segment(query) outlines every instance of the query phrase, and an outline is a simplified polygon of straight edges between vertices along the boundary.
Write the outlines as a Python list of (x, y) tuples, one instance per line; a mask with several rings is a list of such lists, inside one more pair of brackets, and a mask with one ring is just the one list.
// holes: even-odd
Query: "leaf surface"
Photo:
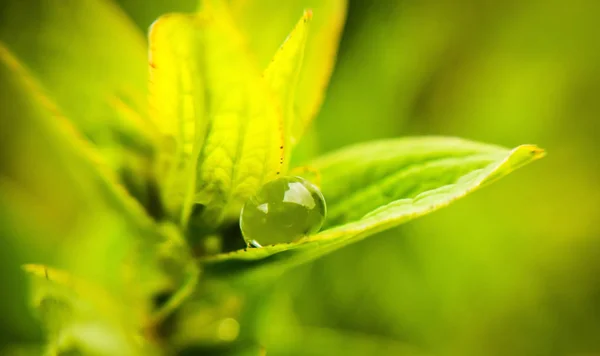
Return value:
[(160, 142), (159, 173), (163, 187), (162, 194), (169, 211), (185, 223), (188, 216), (195, 182), (196, 168), (196, 161), (204, 141), (208, 121), (206, 110), (203, 65), (203, 52), (202, 33), (197, 16), (178, 14), (171, 14), (160, 17), (151, 27), (149, 35), (149, 50), (150, 82), (149, 86), (150, 102), (150, 115), (161, 136)]
[(202, 15), (205, 22), (204, 34), (206, 87), (207, 87), (209, 123), (203, 148), (200, 153), (198, 161), (196, 185), (195, 203), (203, 207), (200, 220), (206, 226), (216, 226), (223, 221), (236, 219), (243, 203), (265, 183), (280, 174), (286, 163), (282, 114), (265, 81), (261, 78), (260, 71), (251, 58), (225, 2), (219, 1), (205, 1)]
[(313, 16), (310, 27), (310, 32), (307, 36), (303, 64), (299, 74), (298, 84), (294, 97), (294, 110), (297, 122), (292, 136), (296, 141), (300, 139), (307, 126), (315, 116), (323, 101), (325, 93), (334, 65), (341, 33), (345, 20), (347, 4), (346, 0), (294, 0), (286, 1), (286, 6), (281, 6), (281, 2), (277, 0), (232, 0), (231, 4), (233, 16), (245, 35), (247, 41), (252, 52), (262, 67), (266, 68), (269, 62), (297, 20), (298, 15), (305, 10), (312, 10)]
[(302, 119), (296, 115), (294, 108), (299, 76), (302, 68), (307, 37), (309, 30), (309, 25), (312, 18), (312, 9), (304, 12), (303, 16), (278, 50), (271, 62), (270, 62), (263, 75), (276, 97), (283, 112), (286, 141), (288, 149), (297, 142), (299, 133), (303, 130), (303, 126)]
[(326, 199), (331, 214), (327, 219), (327, 229), (297, 242), (242, 250), (206, 258), (204, 261), (210, 273), (244, 274), (256, 271), (277, 275), (286, 267), (302, 263), (381, 231), (398, 225), (441, 208), (533, 161), (544, 156), (544, 151), (532, 145), (523, 145), (511, 150), (497, 146), (481, 144), (460, 139), (439, 137), (427, 137), (390, 140), (361, 144), (332, 153), (316, 160), (312, 166), (320, 172), (322, 177), (322, 191)]

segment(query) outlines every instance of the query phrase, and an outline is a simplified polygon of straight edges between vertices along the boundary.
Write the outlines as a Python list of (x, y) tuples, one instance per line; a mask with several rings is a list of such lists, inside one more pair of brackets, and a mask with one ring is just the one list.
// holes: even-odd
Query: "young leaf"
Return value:
[(328, 225), (333, 227), (294, 243), (269, 246), (263, 248), (249, 249), (211, 257), (204, 260), (210, 273), (249, 272), (254, 267), (262, 273), (279, 274), (284, 266), (290, 266), (305, 262), (368, 236), (434, 211), (508, 174), (514, 170), (544, 156), (543, 150), (531, 145), (524, 145), (511, 150), (500, 147), (451, 138), (420, 138), (398, 139), (357, 145), (328, 155), (314, 162), (314, 167), (321, 171), (323, 193), (333, 214)]
[(263, 74), (265, 79), (278, 99), (283, 112), (284, 122), (284, 127), (289, 150), (291, 146), (297, 142), (299, 133), (303, 129), (303, 125), (300, 124), (301, 120), (297, 120), (294, 110), (294, 103), (299, 76), (302, 67), (309, 25), (312, 18), (312, 10), (307, 10), (304, 14), (292, 32), (288, 36), (275, 55), (273, 59)]
[(185, 224), (188, 216), (194, 189), (196, 161), (204, 140), (208, 119), (206, 115), (204, 77), (202, 72), (203, 60), (201, 31), (196, 17), (190, 15), (173, 14), (160, 17), (151, 27), (149, 35), (150, 97), (150, 115), (162, 136), (159, 160), (159, 174), (163, 180), (163, 199), (169, 211)]
[(286, 1), (286, 6), (281, 6), (281, 2), (269, 0), (232, 0), (231, 4), (233, 16), (247, 38), (250, 48), (258, 59), (260, 64), (266, 67), (275, 52), (295, 22), (299, 13), (306, 9), (311, 9), (314, 16), (311, 22), (311, 28), (306, 41), (306, 47), (294, 101), (294, 107), (297, 123), (293, 136), (296, 140), (300, 139), (306, 127), (314, 117), (321, 106), (334, 64), (342, 28), (344, 24), (347, 4), (347, 0), (294, 0)]
[(224, 220), (237, 218), (242, 205), (263, 183), (276, 177), (282, 170), (285, 165), (283, 127), (282, 116), (265, 82), (260, 76), (260, 72), (251, 60), (225, 2), (221, 1), (205, 1), (203, 14), (205, 22), (204, 30), (206, 85), (209, 102), (207, 103), (209, 122), (204, 146), (199, 157), (195, 202), (204, 207), (200, 220), (207, 226), (215, 227)]

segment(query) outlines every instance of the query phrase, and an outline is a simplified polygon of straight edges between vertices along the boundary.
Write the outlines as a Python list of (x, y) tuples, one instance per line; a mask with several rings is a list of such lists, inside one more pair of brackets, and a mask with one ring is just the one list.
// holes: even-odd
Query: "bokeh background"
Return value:
[(383, 137), (432, 134), (453, 135), (509, 146), (532, 142), (548, 150), (548, 157), (441, 211), (333, 253), (288, 275), (287, 285), (279, 288), (277, 314), (296, 319), (298, 332), (289, 337), (299, 354), (557, 355), (591, 355), (600, 353), (600, 162), (600, 38), (595, 24), (600, 14), (599, 1), (364, 1), (351, 1), (336, 70), (322, 111), (315, 124), (319, 150), (326, 151), (354, 142)]
[[(511, 147), (530, 142), (547, 149), (548, 157), (443, 210), (345, 248), (287, 273), (267, 297), (269, 306), (263, 315), (261, 333), (270, 355), (600, 355), (600, 145), (600, 2), (593, 0), (447, 1), (439, 0), (351, 0), (337, 62), (324, 105), (295, 158), (299, 164), (318, 154), (360, 141), (410, 135), (452, 135)], [(20, 254), (29, 257), (38, 246), (0, 239), (2, 338), (15, 339), (11, 333), (36, 338), (36, 332), (19, 332), (31, 327), (24, 315), (24, 288), (15, 276)], [(196, 1), (164, 1), (118, 0), (120, 6), (139, 28), (145, 30), (159, 14), (171, 11), (192, 11)], [(17, 227), (6, 221), (0, 227), (4, 236), (16, 236)], [(18, 31), (36, 31), (20, 20)], [(5, 17), (0, 27), (9, 23)]]

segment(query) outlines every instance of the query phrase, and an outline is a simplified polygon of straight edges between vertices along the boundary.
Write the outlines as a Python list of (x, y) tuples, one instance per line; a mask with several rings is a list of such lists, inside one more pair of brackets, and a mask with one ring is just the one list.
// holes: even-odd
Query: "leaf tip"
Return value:
[(506, 175), (511, 172), (545, 156), (546, 152), (535, 145), (529, 144), (521, 145), (513, 149), (507, 157), (496, 167), (495, 172), (485, 179), (487, 183), (494, 181), (500, 177)]
[(517, 151), (521, 151), (524, 155), (528, 155), (529, 156), (529, 160), (532, 161), (540, 159), (546, 156), (546, 151), (543, 149), (535, 145), (531, 144), (527, 144), (519, 146), (514, 150)]

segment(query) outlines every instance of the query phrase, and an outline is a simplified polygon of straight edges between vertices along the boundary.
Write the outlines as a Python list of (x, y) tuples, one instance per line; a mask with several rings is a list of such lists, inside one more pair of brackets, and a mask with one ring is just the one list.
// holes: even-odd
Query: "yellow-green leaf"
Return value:
[(371, 235), (434, 211), (508, 174), (514, 170), (543, 156), (544, 151), (532, 145), (523, 145), (511, 150), (496, 146), (481, 144), (460, 139), (431, 137), (388, 140), (358, 145), (332, 153), (315, 161), (313, 167), (321, 172), (323, 193), (333, 213), (328, 224), (331, 228), (297, 242), (250, 249), (219, 255), (205, 259), (209, 273), (249, 273), (255, 270), (262, 273), (277, 274), (286, 267), (305, 262)]
[(224, 220), (236, 218), (245, 200), (254, 193), (263, 183), (276, 177), (285, 168), (283, 122), (281, 113), (265, 81), (261, 78), (260, 71), (249, 55), (242, 38), (225, 3), (220, 1), (205, 1), (202, 15), (205, 26), (204, 32), (206, 84), (208, 101), (207, 105), (209, 122), (204, 145), (199, 157), (195, 202), (205, 207), (202, 213), (201, 221), (208, 226), (216, 226)]
[(163, 198), (170, 212), (178, 216), (180, 220), (185, 221), (188, 215), (194, 188), (196, 169), (196, 161), (204, 140), (208, 119), (206, 114), (203, 66), (203, 43), (199, 20), (195, 15), (171, 14), (163, 16), (152, 24), (149, 35), (149, 52), (150, 80), (149, 84), (150, 102), (150, 114), (161, 135), (158, 173), (163, 185)]
[(288, 143), (288, 149), (296, 143), (299, 135), (304, 126), (301, 119), (296, 120), (296, 114), (294, 108), (294, 104), (298, 81), (303, 62), (307, 36), (309, 31), (309, 25), (312, 18), (312, 10), (307, 10), (283, 43), (268, 66), (264, 73), (264, 78), (269, 84), (275, 96), (278, 98), (280, 106), (283, 112), (284, 122), (284, 127), (286, 135), (286, 143)]
[(297, 20), (298, 14), (307, 9), (312, 9), (313, 15), (310, 32), (307, 39), (303, 63), (295, 96), (294, 107), (298, 122), (298, 131), (294, 136), (299, 140), (305, 128), (315, 116), (321, 106), (334, 64), (340, 37), (346, 14), (347, 0), (291, 0), (285, 2), (285, 6), (278, 0), (231, 0), (231, 6), (235, 19), (246, 36), (250, 49), (264, 69), (281, 43)]

